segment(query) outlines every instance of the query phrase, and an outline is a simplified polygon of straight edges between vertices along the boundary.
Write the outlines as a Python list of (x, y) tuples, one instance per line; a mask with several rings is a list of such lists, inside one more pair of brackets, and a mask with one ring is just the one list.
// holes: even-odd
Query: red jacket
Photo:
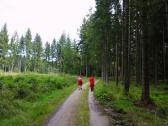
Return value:
[(94, 86), (95, 80), (93, 76), (91, 76), (89, 80), (90, 80), (90, 87), (93, 87)]
[(82, 78), (80, 76), (78, 79), (78, 85), (82, 85), (83, 81), (82, 83)]

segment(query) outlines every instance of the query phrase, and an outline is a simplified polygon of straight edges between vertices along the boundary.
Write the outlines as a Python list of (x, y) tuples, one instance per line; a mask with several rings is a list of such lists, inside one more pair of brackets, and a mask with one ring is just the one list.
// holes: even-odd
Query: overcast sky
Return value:
[(27, 28), (30, 28), (32, 32), (33, 36), (37, 33), (38, 33), (42, 36), (43, 42), (49, 41), (50, 43), (55, 37), (58, 41), (58, 39), (63, 32), (70, 35), (71, 39), (72, 38), (78, 39), (77, 33), (77, 29), (81, 26), (83, 18), (89, 13), (89, 8), (94, 8), (95, 4), (95, 0), (0, 0), (0, 28), (2, 28), (2, 26), (6, 21), (8, 29), (8, 32), (10, 36), (16, 31), (17, 31), (19, 35), (24, 34), (25, 34)]

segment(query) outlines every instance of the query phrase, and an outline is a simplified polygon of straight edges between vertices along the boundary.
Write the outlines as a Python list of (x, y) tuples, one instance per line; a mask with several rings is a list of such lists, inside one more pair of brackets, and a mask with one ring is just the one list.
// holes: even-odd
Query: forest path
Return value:
[[(80, 102), (82, 91), (77, 89), (68, 97), (68, 98), (58, 110), (54, 115), (53, 113), (53, 115), (44, 126), (75, 126), (75, 122), (76, 122), (75, 120), (78, 113), (77, 110), (79, 109), (77, 109)], [(82, 86), (82, 89), (85, 89), (88, 83), (87, 83)]]
[[(76, 118), (78, 115), (78, 110), (77, 108), (80, 103), (81, 95), (82, 95), (82, 91), (80, 91), (77, 89), (76, 89), (63, 104), (58, 110), (44, 125), (45, 126), (75, 126), (76, 124)], [(89, 107), (90, 113), (90, 126), (109, 126), (110, 123), (109, 118), (105, 113), (104, 115), (103, 109), (98, 103), (95, 99), (93, 93), (89, 91), (88, 98)], [(87, 87), (88, 83), (87, 83), (82, 86), (83, 91)]]
[(111, 120), (109, 116), (104, 112), (104, 109), (98, 102), (95, 98), (94, 96), (94, 92), (89, 91), (88, 100), (90, 112), (90, 126), (111, 126), (110, 124)]

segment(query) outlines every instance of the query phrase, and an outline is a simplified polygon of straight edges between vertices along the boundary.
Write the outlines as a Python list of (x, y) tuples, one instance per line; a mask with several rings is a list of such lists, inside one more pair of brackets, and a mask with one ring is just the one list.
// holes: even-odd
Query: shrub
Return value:
[(34, 75), (26, 74), (28, 75), (4, 76), (0, 76), (0, 118), (1, 120), (4, 116), (5, 119), (10, 117), (10, 116), (18, 113), (22, 113), (23, 111), (27, 111), (27, 106), (28, 106), (38, 100), (39, 100), (46, 95), (50, 95), (52, 89), (53, 90), (61, 89), (70, 85), (75, 80), (74, 77), (72, 77), (66, 76), (68, 77), (63, 76), (47, 75), (48, 74), (43, 75), (39, 74), (32, 74)]
[(31, 86), (25, 83), (19, 83), (17, 89), (16, 93), (15, 98), (20, 99), (22, 99), (29, 95), (30, 91), (31, 93), (30, 87)]
[(7, 99), (2, 99), (4, 100), (0, 99), (1, 100), (0, 105), (0, 118), (3, 118), (8, 116), (14, 114), (14, 109), (15, 111), (13, 104), (12, 106), (13, 103)]
[(1, 93), (0, 98), (0, 117), (6, 117), (15, 113), (15, 109), (13, 105), (13, 92), (10, 92), (12, 91), (5, 89), (7, 90), (3, 89), (5, 90), (2, 90), (2, 92), (0, 92)]
[(3, 82), (1, 80), (0, 82), (0, 90), (1, 90), (3, 86)]
[(26, 95), (28, 96), (24, 99), (30, 102), (36, 101), (40, 96), (39, 93), (30, 92), (29, 95)]
[(25, 82), (25, 77), (23, 76), (19, 76), (15, 77), (13, 82), (15, 83), (20, 82)]

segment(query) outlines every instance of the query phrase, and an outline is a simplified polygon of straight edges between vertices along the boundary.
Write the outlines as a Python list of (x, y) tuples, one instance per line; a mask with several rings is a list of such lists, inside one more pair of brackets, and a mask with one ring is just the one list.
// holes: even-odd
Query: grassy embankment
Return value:
[(95, 91), (97, 99), (103, 104), (114, 109), (120, 109), (126, 113), (122, 118), (121, 120), (121, 116), (118, 120), (130, 121), (135, 124), (141, 126), (167, 126), (168, 124), (168, 85), (164, 84), (157, 85), (159, 86), (157, 87), (153, 87), (155, 86), (151, 85), (151, 98), (156, 105), (156, 108), (151, 110), (148, 109), (143, 107), (139, 107), (134, 104), (136, 102), (134, 101), (140, 100), (141, 96), (141, 87), (139, 86), (135, 86), (135, 84), (132, 84), (130, 88), (130, 91), (129, 96), (125, 96), (123, 92), (123, 85), (119, 85), (118, 88), (115, 84), (115, 82), (109, 82), (111, 83), (107, 86), (103, 84), (104, 83), (100, 81), (95, 87)]
[(22, 75), (14, 74), (16, 75), (11, 75), (5, 76), (1, 75), (0, 78), (0, 125), (3, 126), (40, 126), (49, 115), (71, 94), (74, 89), (76, 89), (76, 77), (68, 76), (67, 75), (63, 76), (58, 75), (36, 74), (28, 74)]

